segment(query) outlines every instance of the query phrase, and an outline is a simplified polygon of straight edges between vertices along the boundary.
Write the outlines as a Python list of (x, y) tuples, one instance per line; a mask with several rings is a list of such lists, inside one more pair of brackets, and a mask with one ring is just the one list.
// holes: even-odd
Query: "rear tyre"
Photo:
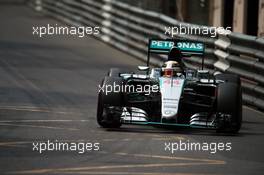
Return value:
[(231, 115), (231, 120), (227, 123), (223, 123), (217, 131), (220, 132), (236, 133), (240, 130), (242, 122), (242, 98), (240, 82), (239, 81), (239, 84), (231, 83), (227, 83), (229, 82), (225, 83), (222, 83), (218, 85), (217, 99), (217, 112), (224, 114), (228, 114)]
[(116, 85), (121, 85), (122, 83), (122, 79), (117, 77), (105, 77), (101, 84), (101, 87), (104, 87), (102, 91), (101, 89), (98, 95), (97, 114), (97, 122), (101, 127), (106, 128), (119, 128), (121, 125), (120, 118), (122, 111), (122, 103), (123, 101), (121, 92), (114, 92), (113, 89), (109, 91), (108, 87), (112, 87), (112, 88)]

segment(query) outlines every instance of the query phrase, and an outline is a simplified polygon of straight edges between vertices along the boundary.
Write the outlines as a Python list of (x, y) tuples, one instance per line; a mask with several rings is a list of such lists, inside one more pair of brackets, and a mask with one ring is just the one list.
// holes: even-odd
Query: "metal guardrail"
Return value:
[[(237, 33), (232, 33), (224, 36), (219, 35), (217, 40), (215, 42), (216, 49), (215, 50), (215, 54), (218, 58), (218, 62), (215, 63), (214, 66), (224, 72), (226, 72), (240, 75), (242, 79), (243, 95), (243, 99), (246, 104), (254, 106), (264, 111), (264, 38), (259, 38), (252, 36), (244, 35)], [(222, 69), (221, 67), (222, 63)]]
[[(77, 26), (100, 26), (101, 30), (100, 35), (93, 35), (97, 38), (121, 50), (141, 59), (146, 59), (148, 38), (169, 38), (165, 33), (165, 26), (175, 27), (191, 25), (199, 28), (203, 26), (183, 23), (164, 15), (156, 12), (144, 10), (116, 0), (62, 0), (58, 1), (50, 0), (29, 0), (29, 5), (42, 12), (66, 23)], [(227, 34), (219, 34), (215, 39), (207, 35), (177, 35), (177, 37), (204, 42), (207, 46), (205, 52), (205, 67), (211, 71), (218, 71), (231, 73), (240, 75), (242, 80), (243, 94), (243, 100), (245, 104), (253, 106), (264, 111), (264, 39), (236, 33), (231, 33)], [(193, 57), (184, 62), (186, 66), (193, 68), (201, 67), (201, 59), (197, 57)], [(163, 58), (161, 57), (153, 57), (151, 64), (159, 64)]]

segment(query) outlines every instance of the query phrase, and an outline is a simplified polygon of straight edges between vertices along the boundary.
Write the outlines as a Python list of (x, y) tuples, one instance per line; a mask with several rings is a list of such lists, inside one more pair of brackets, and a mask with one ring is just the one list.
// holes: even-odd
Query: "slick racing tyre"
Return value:
[(224, 123), (222, 123), (220, 127), (217, 131), (220, 132), (236, 133), (240, 130), (242, 122), (242, 98), (240, 82), (239, 84), (227, 82), (226, 83), (222, 83), (218, 85), (217, 96), (217, 112), (221, 114), (227, 114), (231, 115), (230, 121), (224, 121)]
[(122, 93), (120, 92), (115, 92), (112, 90), (108, 92), (106, 87), (112, 87), (113, 89), (114, 84), (117, 85), (121, 85), (122, 83), (122, 79), (117, 77), (105, 77), (101, 84), (101, 87), (105, 87), (104, 88), (100, 90), (98, 95), (97, 114), (97, 122), (101, 127), (106, 128), (119, 128), (121, 125), (120, 118), (122, 111), (122, 106), (121, 108), (122, 102)]

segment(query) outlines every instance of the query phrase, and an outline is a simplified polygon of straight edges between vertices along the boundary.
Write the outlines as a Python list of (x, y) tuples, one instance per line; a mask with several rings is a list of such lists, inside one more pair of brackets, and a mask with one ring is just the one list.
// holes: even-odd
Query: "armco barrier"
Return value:
[[(159, 13), (151, 11), (147, 11), (137, 7), (132, 6), (117, 0), (62, 0), (58, 1), (50, 0), (28, 0), (30, 6), (39, 11), (56, 18), (70, 25), (79, 26), (99, 26), (101, 29), (100, 35), (94, 35), (99, 39), (121, 50), (141, 59), (146, 59), (147, 51), (148, 38), (170, 38), (165, 33), (165, 27), (193, 26), (198, 28), (203, 27), (191, 24), (183, 23)], [(218, 71), (231, 73), (240, 75), (242, 80), (243, 94), (243, 99), (245, 104), (253, 106), (264, 111), (264, 39), (236, 33), (228, 33), (224, 34), (219, 34), (214, 39), (208, 35), (175, 35), (174, 37), (184, 38), (197, 41), (201, 41), (206, 44), (205, 57), (205, 68), (211, 71)], [(186, 66), (194, 68), (201, 67), (201, 59), (198, 57), (192, 57), (185, 61)], [(159, 64), (163, 58), (161, 57), (152, 57), (152, 64)]]

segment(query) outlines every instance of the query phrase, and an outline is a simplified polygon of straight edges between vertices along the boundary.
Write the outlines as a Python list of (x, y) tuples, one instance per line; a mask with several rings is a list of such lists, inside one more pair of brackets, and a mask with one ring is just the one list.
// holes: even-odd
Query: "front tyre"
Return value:
[[(122, 96), (121, 92), (117, 93), (118, 92), (110, 92), (106, 93), (106, 89), (102, 90), (101, 89), (98, 95), (97, 112), (97, 122), (101, 127), (106, 128), (119, 128), (121, 125), (120, 118), (121, 114)], [(119, 84), (123, 83), (121, 78), (113, 77), (105, 77), (101, 84), (101, 87), (113, 86), (113, 83), (121, 85)]]

